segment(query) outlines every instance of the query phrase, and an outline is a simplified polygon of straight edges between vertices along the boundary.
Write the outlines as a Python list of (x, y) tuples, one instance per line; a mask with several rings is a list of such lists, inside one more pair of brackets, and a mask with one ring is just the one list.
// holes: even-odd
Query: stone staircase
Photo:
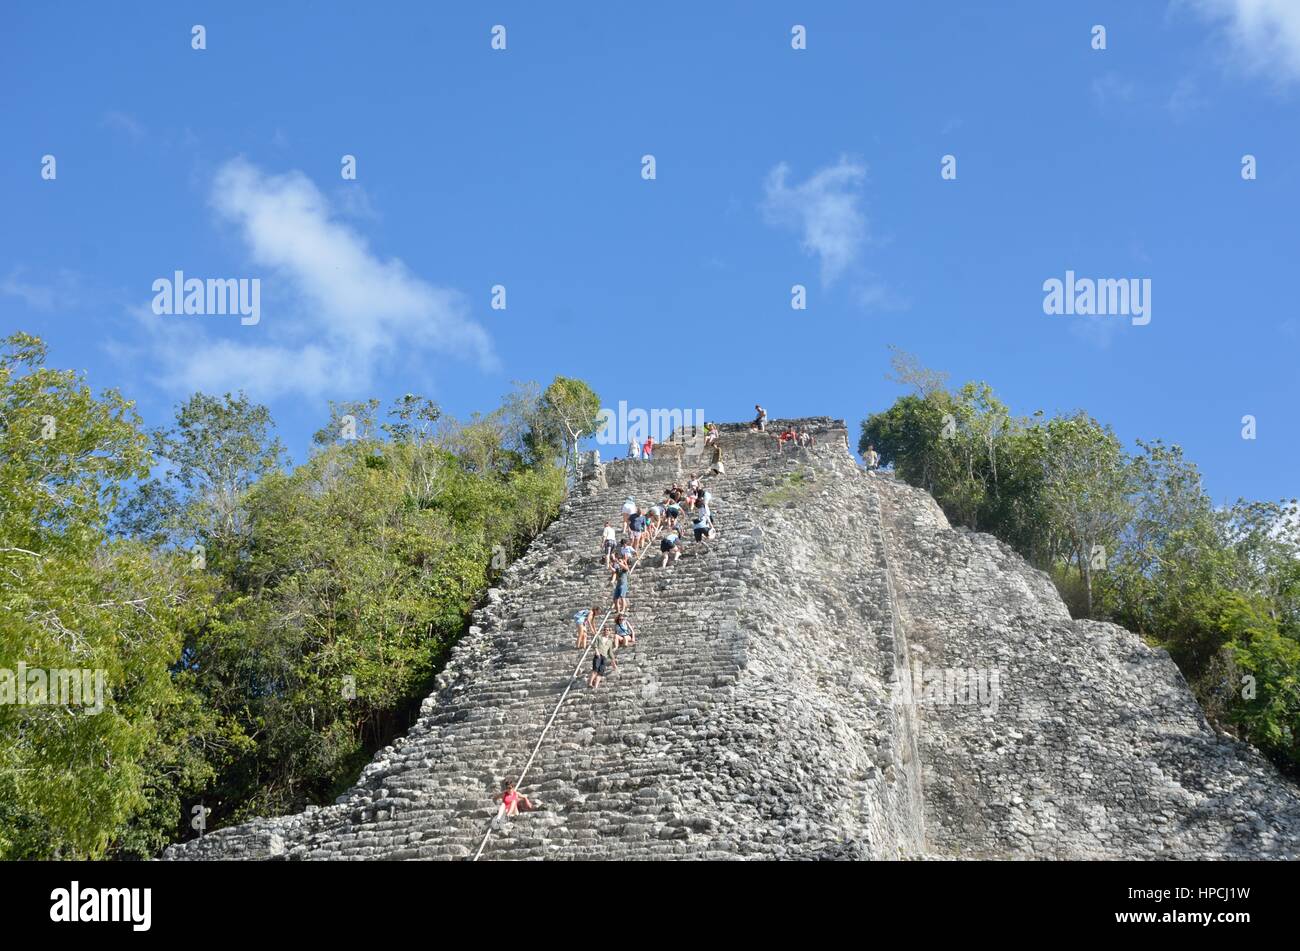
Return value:
[[(815, 448), (778, 450), (774, 436), (723, 426), (724, 476), (708, 479), (719, 536), (706, 547), (691, 544), (675, 566), (661, 570), (655, 545), (631, 576), (629, 609), (640, 643), (619, 653), (620, 669), (594, 692), (584, 685), (589, 661), (558, 711), (579, 659), (571, 616), (579, 607), (609, 603), (610, 585), (598, 552), (601, 530), (629, 494), (649, 505), (674, 478), (708, 468), (699, 438), (662, 445), (653, 460), (592, 465), (560, 516), (506, 573), (455, 650), (410, 733), (381, 752), (335, 805), (224, 829), (168, 849), (163, 858), (417, 859), (509, 859), (1033, 857), (1296, 855), (1297, 791), (1251, 750), (1212, 734), (1169, 659), (1118, 627), (1071, 622), (1048, 581), (991, 538), (952, 530), (928, 495), (855, 465), (842, 421), (814, 418), (792, 422), (817, 434)], [(927, 702), (910, 694), (910, 674), (917, 664), (1003, 671), (998, 708)], [(497, 810), (490, 797), (521, 770), (538, 747), (521, 790), (543, 805), (489, 832)]]

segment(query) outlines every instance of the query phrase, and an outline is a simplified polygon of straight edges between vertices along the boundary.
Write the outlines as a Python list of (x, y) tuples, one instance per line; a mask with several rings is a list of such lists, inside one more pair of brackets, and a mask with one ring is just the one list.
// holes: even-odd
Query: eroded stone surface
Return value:
[[(575, 685), (535, 758), (523, 790), (545, 804), (490, 835), (482, 858), (1296, 857), (1300, 840), (1300, 794), (1253, 750), (1212, 731), (1169, 658), (1115, 625), (1071, 621), (1049, 580), (991, 537), (951, 529), (929, 495), (854, 464), (841, 420), (798, 420), (818, 433), (816, 448), (777, 451), (775, 438), (727, 425), (722, 438), (727, 474), (709, 481), (720, 535), (708, 550), (693, 548), (667, 571), (646, 558), (632, 576), (631, 607), (641, 641), (599, 691)], [(381, 752), (335, 805), (234, 827), (168, 849), (165, 858), (469, 858), (477, 851), (496, 810), (489, 797), (527, 761), (578, 660), (570, 617), (578, 607), (608, 600), (607, 576), (597, 557), (600, 529), (630, 493), (648, 504), (672, 478), (709, 466), (697, 440), (658, 448), (655, 461), (588, 465), (583, 488), (488, 595), (409, 734)], [(998, 671), (997, 688), (967, 703), (926, 696), (925, 671)]]

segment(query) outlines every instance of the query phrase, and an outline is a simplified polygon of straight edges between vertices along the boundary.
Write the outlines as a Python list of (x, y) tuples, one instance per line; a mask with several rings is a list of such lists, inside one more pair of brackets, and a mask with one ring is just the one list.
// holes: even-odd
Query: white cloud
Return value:
[(837, 163), (819, 170), (803, 183), (795, 185), (788, 184), (789, 166), (785, 163), (778, 164), (767, 177), (762, 208), (768, 223), (800, 231), (803, 251), (820, 259), (822, 285), (830, 285), (854, 263), (867, 236), (867, 221), (861, 206), (861, 186), (865, 182), (867, 170), (865, 165), (842, 156)]
[(180, 318), (147, 314), (154, 323), (156, 358), (163, 362), (162, 383), (177, 388), (214, 390), (243, 388), (263, 399), (285, 393), (344, 395), (366, 389), (380, 373), (393, 370), (399, 361), (426, 361), (431, 353), (473, 359), (483, 370), (497, 367), (488, 333), (470, 318), (464, 294), (431, 284), (411, 272), (401, 260), (378, 258), (361, 235), (340, 220), (318, 188), (300, 172), (271, 176), (243, 159), (234, 159), (217, 170), (210, 201), (220, 220), (236, 227), (254, 268), (245, 274), (186, 274), (195, 277), (261, 277), (263, 318), (256, 326), (223, 323), (221, 337), (208, 333), (222, 317)]
[(1250, 74), (1267, 76), (1280, 84), (1300, 79), (1300, 2), (1296, 0), (1175, 0), (1176, 4), (1193, 8), (1206, 18), (1220, 24), (1242, 69)]
[(332, 195), (334, 206), (342, 216), (365, 221), (378, 222), (382, 217), (370, 198), (369, 194), (361, 183), (353, 181), (336, 186)]
[(114, 110), (105, 113), (100, 125), (104, 127), (124, 132), (135, 141), (141, 139), (147, 134), (141, 123), (129, 114)]
[(23, 280), (25, 268), (15, 266), (0, 282), (0, 295), (18, 297), (31, 310), (49, 311), (76, 306), (79, 302), (80, 277), (74, 272), (63, 268), (47, 282), (39, 283)]

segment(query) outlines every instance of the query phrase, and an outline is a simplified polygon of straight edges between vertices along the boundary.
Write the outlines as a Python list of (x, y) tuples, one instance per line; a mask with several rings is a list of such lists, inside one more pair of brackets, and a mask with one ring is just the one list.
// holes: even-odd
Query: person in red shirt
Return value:
[(642, 447), (643, 458), (647, 460), (651, 459), (655, 443), (652, 436), (648, 436)]
[(504, 815), (508, 817), (513, 817), (517, 816), (521, 808), (525, 811), (532, 811), (537, 808), (537, 804), (517, 791), (513, 783), (507, 782), (504, 787), (503, 792), (493, 797), (494, 801), (500, 801), (503, 807)]

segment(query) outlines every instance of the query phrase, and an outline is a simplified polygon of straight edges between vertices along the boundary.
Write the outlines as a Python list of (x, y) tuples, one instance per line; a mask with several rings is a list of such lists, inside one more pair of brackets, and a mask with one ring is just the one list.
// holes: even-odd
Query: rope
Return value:
[[(523, 788), (524, 779), (562, 706), (577, 680), (589, 653), (593, 647), (595, 638), (602, 632), (610, 616), (615, 612), (611, 604), (575, 667), (570, 679), (542, 731), (514, 786), (517, 791)], [(629, 578), (659, 533), (659, 526), (655, 526), (650, 539), (638, 554), (628, 572)], [(490, 822), (473, 860), (477, 862), (482, 854), (493, 830), (496, 819), (502, 815), (500, 810), (497, 816)]]

